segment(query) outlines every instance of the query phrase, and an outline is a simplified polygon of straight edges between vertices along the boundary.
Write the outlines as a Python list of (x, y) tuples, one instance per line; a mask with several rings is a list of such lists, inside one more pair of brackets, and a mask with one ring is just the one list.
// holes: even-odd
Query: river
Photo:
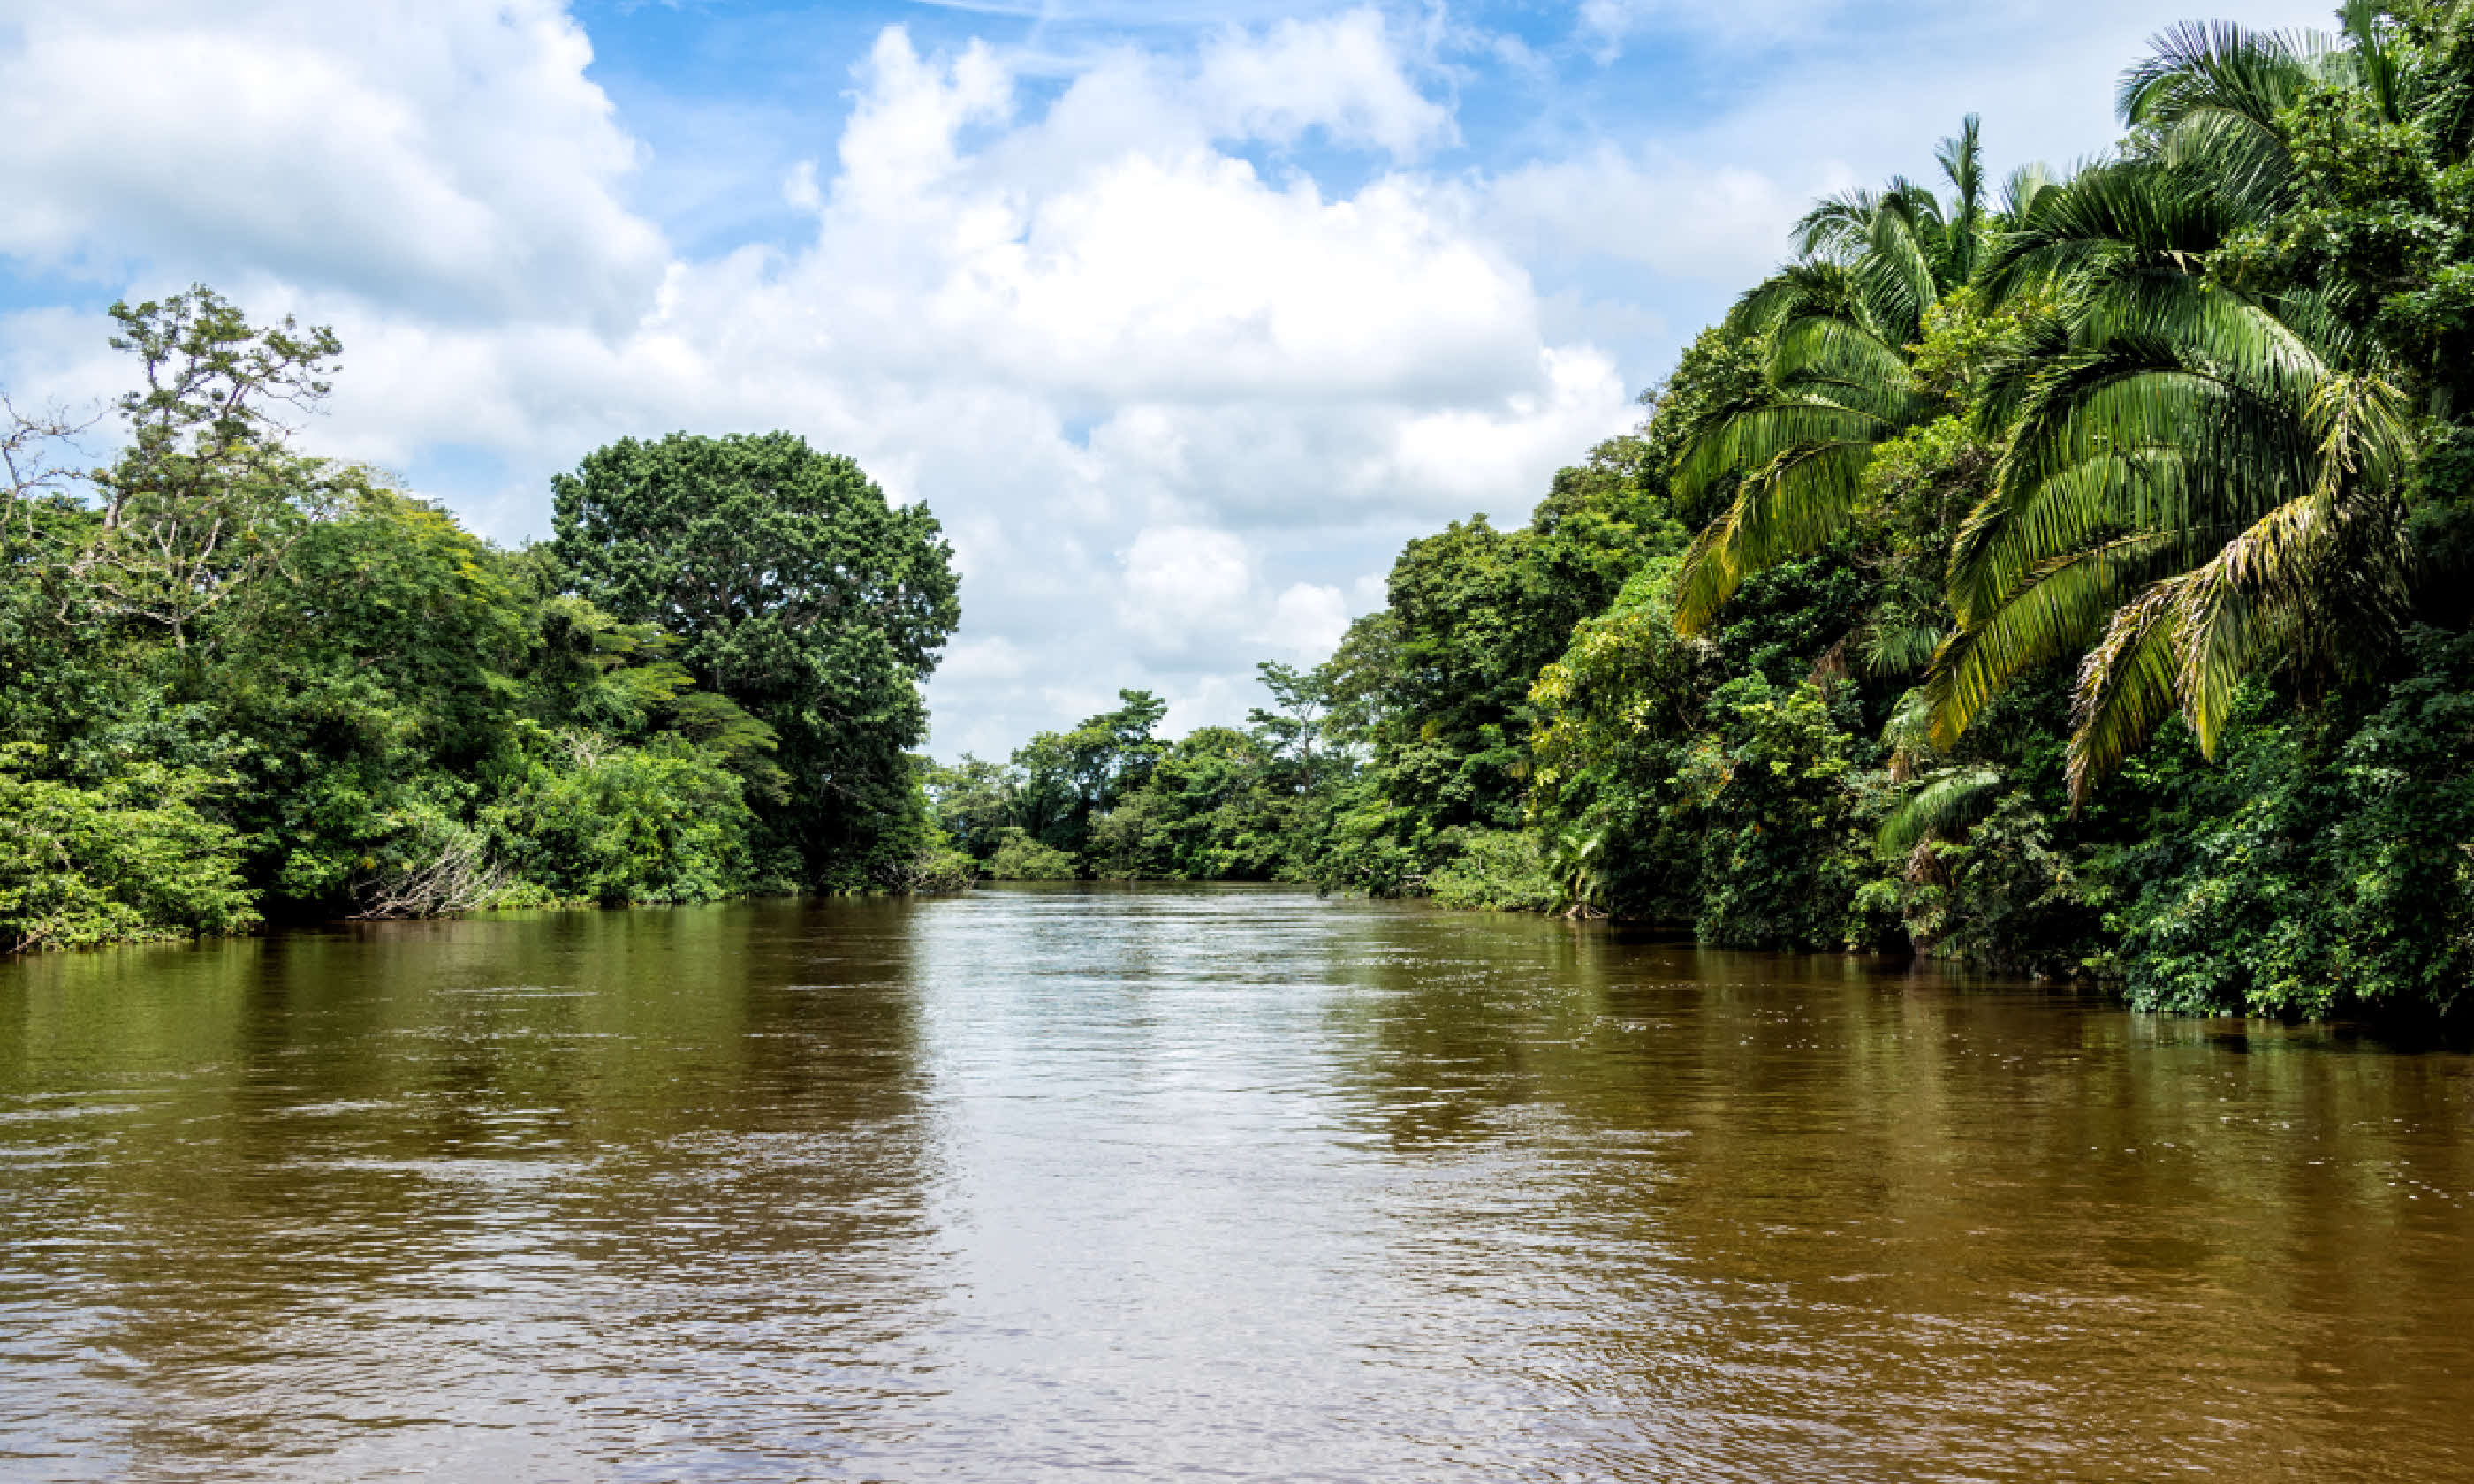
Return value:
[(1248, 889), (991, 888), (958, 898), (510, 916), (0, 962), (0, 1478), (164, 1480), (1561, 1480), (2442, 1479), (2474, 1476), (2474, 1059), (2326, 1029), (2140, 1017), (2069, 990), (1980, 984), (1860, 959), (1725, 954), (1559, 922)]

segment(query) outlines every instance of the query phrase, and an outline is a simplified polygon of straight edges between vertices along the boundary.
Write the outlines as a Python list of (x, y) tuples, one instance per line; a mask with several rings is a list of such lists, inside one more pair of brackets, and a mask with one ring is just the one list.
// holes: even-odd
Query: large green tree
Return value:
[(90, 623), (134, 622), (161, 627), (177, 647), (185, 648), (201, 621), (248, 586), (254, 577), (278, 568), (311, 518), (329, 512), (368, 482), (358, 467), (299, 455), (289, 447), (282, 414), (313, 411), (327, 395), (341, 344), (327, 327), (303, 329), (290, 318), (264, 327), (251, 324), (237, 306), (202, 285), (159, 300), (112, 304), (109, 313), (121, 331), (109, 344), (137, 357), (143, 384), (117, 401), (131, 440), (115, 463), (90, 476), (100, 516), (88, 545), (65, 567), (66, 615)]
[(2127, 77), (2122, 101), (2134, 150), (2046, 195), (2005, 236), (1985, 272), (1988, 293), (2050, 302), (2001, 374), (1987, 407), (2010, 431), (1995, 490), (1970, 516), (1951, 557), (1949, 596), (1961, 626), (1937, 658), (1932, 687), (1937, 737), (1950, 742), (2019, 674), (2082, 651), (2071, 751), (2072, 789), (2079, 798), (2177, 712), (2213, 755), (2247, 678), (2281, 673), (2308, 695), (2385, 662), (2412, 605), (2412, 483), (2418, 443), (2450, 443), (2470, 276), (2466, 125), (2470, 47), (2462, 7), (2354, 5), (2341, 40), (2195, 25), (2170, 32)]
[[(1969, 116), (1960, 134), (1943, 141), (1936, 158), (1953, 195), (1947, 203), (1928, 185), (1900, 178), (1880, 191), (1854, 190), (1819, 202), (1797, 226), (1797, 259), (1739, 299), (1723, 329), (1734, 341), (1759, 343), (1765, 357), (1761, 381), (1728, 400), (1697, 408), (1676, 467), (1676, 498), (1697, 509), (1715, 486), (1731, 487), (1734, 495), (1690, 546), (1677, 584), (1677, 622), (1688, 634), (1707, 627), (1747, 576), (1821, 547), (1855, 520), (1863, 503), (1865, 471), (1877, 447), (1951, 411), (1951, 402), (1910, 364), (1935, 306), (1971, 281), (1982, 257), (1989, 223), (1977, 118)], [(2003, 214), (2016, 215), (2045, 188), (2041, 172), (2016, 174), (2007, 185)]]
[(1528, 770), (1529, 691), (1540, 670), (1561, 654), (1575, 626), (1605, 608), (1641, 564), (1683, 544), (1683, 531), (1669, 515), (1663, 472), (1652, 463), (1652, 443), (1636, 433), (1593, 446), (1585, 463), (1560, 470), (1525, 526), (1500, 531), (1482, 515), (1407, 543), (1389, 575), (1386, 609), (1359, 619), (1316, 682), (1333, 739), (1365, 749), (1370, 766), (1346, 829), (1380, 836), (1414, 853), (1423, 854), (1440, 830), (1516, 826)]
[(957, 581), (939, 525), (923, 505), (895, 506), (851, 459), (815, 450), (795, 434), (619, 440), (554, 480), (554, 555), (572, 588), (622, 621), (653, 623), (678, 638), (677, 658), (703, 682), (772, 727), (788, 797), (765, 813), (767, 845), (794, 852), (806, 880), (843, 889), (883, 878), (922, 844), (925, 822), (910, 752), (925, 735), (927, 713), (919, 689), (959, 616)]
[(1037, 732), (1012, 754), (1011, 825), (1043, 846), (1074, 855), (1083, 850), (1094, 814), (1107, 810), (1145, 782), (1168, 745), (1154, 734), (1168, 708), (1165, 701), (1150, 691), (1120, 690), (1118, 708), (1092, 715), (1068, 730)]

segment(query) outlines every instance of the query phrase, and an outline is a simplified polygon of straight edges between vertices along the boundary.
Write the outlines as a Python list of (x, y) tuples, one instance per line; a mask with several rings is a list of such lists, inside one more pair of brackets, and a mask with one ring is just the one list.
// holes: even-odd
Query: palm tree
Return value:
[[(2160, 161), (2187, 169), (2211, 191), (2240, 203), (2254, 220), (2265, 220), (2292, 203), (2295, 172), (2281, 115), (2313, 89), (2361, 81), (2360, 57), (2322, 33), (2257, 31), (2228, 22), (2184, 22), (2153, 38), (2150, 56), (2125, 71), (2117, 97), (2117, 110), (2125, 125), (2153, 138)], [(2369, 6), (2349, 6), (2348, 26), (2376, 44)]]
[(1725, 324), (1732, 335), (1767, 337), (1765, 386), (1748, 404), (1720, 409), (1688, 437), (1676, 472), (1678, 492), (1688, 498), (1734, 475), (1737, 482), (1730, 508), (1701, 533), (1687, 552), (1678, 586), (1677, 625), (1686, 634), (1705, 627), (1748, 574), (1824, 545), (1856, 511), (1863, 470), (1877, 445), (1938, 415), (1942, 403), (1915, 386), (1908, 360), (1929, 308), (1975, 275), (1983, 249), (1986, 219), (1977, 118), (1970, 114), (1959, 134), (1941, 143), (1936, 157), (1955, 196), (1947, 204), (1928, 186), (1897, 178), (1883, 191), (1855, 190), (1817, 203), (1795, 228), (1796, 260), (1737, 300)]
[(1936, 656), (1928, 682), (1935, 740), (1947, 748), (2012, 678), (2081, 649), (2068, 768), (2075, 802), (2178, 709), (2212, 756), (2243, 680), (2282, 666), (2311, 688), (2360, 669), (2382, 652), (2403, 616), (2409, 581), (2400, 479), (2413, 451), (2409, 402), (2383, 349), (2325, 288), (2248, 294), (2206, 274), (2207, 257), (2237, 232), (2291, 206), (2295, 176), (2281, 119), (2306, 88), (2335, 83), (2374, 87), (2388, 108), (2403, 90), (2360, 6), (2353, 48), (2223, 26), (2170, 32), (2123, 85), (2124, 121), (2152, 130), (2157, 150), (2088, 169), (2012, 224), (1984, 265), (1983, 286), (1995, 299), (2035, 292), (2053, 300), (1995, 377), (1986, 415), (2011, 429), (1993, 491), (1964, 523), (1951, 557), (1947, 595), (1960, 626)]

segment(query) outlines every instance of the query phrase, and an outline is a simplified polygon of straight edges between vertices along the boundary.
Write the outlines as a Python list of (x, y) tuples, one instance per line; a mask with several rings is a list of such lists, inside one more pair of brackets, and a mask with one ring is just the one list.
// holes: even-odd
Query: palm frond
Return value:
[(2156, 583), (2112, 614), (2102, 638), (2081, 661), (2074, 697), (2073, 733), (2068, 744), (2066, 775), (2074, 809), (2083, 803), (2091, 788), (2146, 741), (2175, 709), (2178, 673), (2179, 598), (2183, 579), (2169, 578)]
[(2280, 124), (2280, 115), (2313, 86), (2358, 76), (2358, 58), (2321, 33), (2258, 31), (2229, 22), (2185, 22), (2153, 38), (2150, 55), (2124, 73), (2116, 103), (2124, 125), (2155, 129), (2165, 143), (2165, 160), (2206, 182), (2214, 195), (2270, 211), (2291, 198), (2292, 167)]
[(1932, 755), (1930, 699), (1921, 685), (1905, 691), (1893, 707), (1880, 735), (1880, 741), (1889, 754), (1889, 769), (1893, 781), (1903, 783), (1914, 778), (1919, 762)]
[(2307, 426), (2319, 437), (2317, 492), (2333, 498), (2339, 481), (2383, 487), (2395, 481), (2413, 456), (2413, 443), (2409, 401), (2400, 389), (2382, 375), (2368, 374), (2327, 378), (2312, 392), (2307, 410)]
[(1871, 223), (1881, 210), (1882, 195), (1866, 188), (1855, 188), (1819, 199), (1792, 227), (1789, 240), (1799, 259), (1842, 263), (1861, 250)]
[(2399, 121), (2405, 76), (2383, 21), (2386, 6), (2379, 0), (2346, 0), (2339, 12), (2341, 34), (2350, 44), (2351, 70), (2365, 92), (2369, 93), (2385, 121)]
[(1788, 317), (1819, 314), (1853, 315), (1854, 297), (1844, 266), (1828, 261), (1804, 261), (1786, 265), (1738, 299), (1723, 323), (1730, 334), (1743, 339), (1767, 332)]
[(2149, 160), (2105, 161), (2080, 169), (2066, 185), (2045, 187), (2011, 222), (1988, 255), (1978, 279), (1989, 301), (1998, 304), (2023, 295), (2050, 292), (2058, 283), (2101, 281), (2140, 273), (2192, 274), (2247, 216), (2233, 203), (2195, 184), (2194, 179)]
[(1743, 478), (1730, 510), (1702, 532), (1686, 552), (1677, 576), (1676, 628), (1688, 636), (1704, 629), (1746, 576), (1784, 559), (1817, 549), (1847, 524), (1860, 497), (1862, 468), (1871, 456), (1873, 438), (1793, 443)]
[(1935, 653), (1924, 690), (1931, 706), (1932, 734), (1938, 746), (1953, 747), (1978, 714), (2015, 679), (2081, 650), (2100, 634), (2126, 593), (2151, 578), (2182, 552), (2182, 543), (2172, 535), (2140, 531), (2051, 557), (2029, 571), (2019, 585), (1978, 620), (1953, 633)]
[(1798, 449), (1811, 445), (1872, 441), (1882, 436), (1883, 418), (1821, 395), (1779, 394), (1767, 401), (1744, 407), (1689, 445), (1679, 460), (1674, 476), (1678, 492), (1687, 497), (1703, 493), (1721, 476), (1734, 472), (1748, 478)]
[(2125, 126), (2171, 125), (2197, 113), (2210, 112), (2248, 119), (2266, 128), (2311, 84), (2328, 79), (2343, 63), (2331, 39), (2320, 33), (2263, 31), (2222, 21), (2178, 23), (2151, 39), (2149, 55), (2126, 70), (2117, 92), (2117, 114)]
[(1949, 634), (1947, 630), (1930, 622), (1878, 623), (1867, 627), (1862, 637), (1860, 653), (1865, 673), (1878, 678), (1909, 675), (1926, 668)]
[(2190, 573), (2179, 601), (2183, 610), (2179, 688), (2182, 709), (2205, 754), (2213, 757), (2243, 682), (2275, 661), (2295, 666), (2302, 679), (2315, 681), (2352, 669), (2382, 653), (2406, 615), (2410, 554), (2396, 503), (2365, 490), (2349, 501), (2319, 491), (2280, 507), (2229, 541), (2215, 557)]
[(2053, 380), (2021, 409), (2012, 442), (1996, 469), (1994, 491), (1968, 515), (1953, 542), (1948, 576), (1949, 599), (1963, 624), (1978, 622), (2033, 565), (2106, 527), (2146, 527), (2221, 540), (2269, 508), (2298, 494), (2309, 483), (2311, 455), (2305, 429), (2274, 403), (2211, 377), (2187, 371), (2139, 369), (2139, 357), (2089, 357), (2055, 370)]
[(1974, 275), (1982, 237), (1984, 185), (1979, 116), (1972, 112), (1964, 117), (1959, 134), (1943, 139), (1936, 148), (1936, 160), (1955, 194), (1955, 208), (1946, 227), (1943, 275), (1953, 285), (1968, 282)]
[(1901, 424), (1914, 417), (1912, 378), (1904, 350), (1846, 319), (1815, 316), (1795, 319), (1780, 326), (1774, 337), (1767, 369), (1771, 382), (1792, 397), (1822, 399), (1884, 424)]
[(1951, 769), (1932, 777), (1884, 819), (1876, 835), (1876, 848), (1884, 858), (1904, 855), (1928, 837), (1953, 839), (1991, 809), (2003, 780), (2000, 771), (1987, 765)]
[(2291, 204), (2295, 187), (2294, 168), (2288, 142), (2273, 126), (2233, 111), (2203, 110), (2182, 117), (2162, 133), (2161, 163), (2194, 185), (2194, 194), (2215, 202), (2244, 220), (2267, 220)]
[(2034, 161), (2015, 168), (2004, 178), (2001, 193), (2000, 212), (2005, 223), (2018, 224), (2028, 220), (2048, 194), (2062, 189), (2065, 183), (2045, 161)]

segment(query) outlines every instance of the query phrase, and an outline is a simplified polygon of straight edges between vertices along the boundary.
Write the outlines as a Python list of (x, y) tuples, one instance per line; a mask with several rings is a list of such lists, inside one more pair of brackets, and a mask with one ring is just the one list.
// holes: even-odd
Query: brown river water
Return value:
[(132, 949), (0, 964), (0, 1479), (365, 1480), (1916, 1480), (2474, 1479), (2474, 1058), (2328, 1029), (2139, 1017), (2072, 991), (1979, 984), (1857, 959), (1722, 954), (1567, 924), (1252, 889), (1010, 888), (948, 899), (545, 915), (303, 933), (200, 948)]

